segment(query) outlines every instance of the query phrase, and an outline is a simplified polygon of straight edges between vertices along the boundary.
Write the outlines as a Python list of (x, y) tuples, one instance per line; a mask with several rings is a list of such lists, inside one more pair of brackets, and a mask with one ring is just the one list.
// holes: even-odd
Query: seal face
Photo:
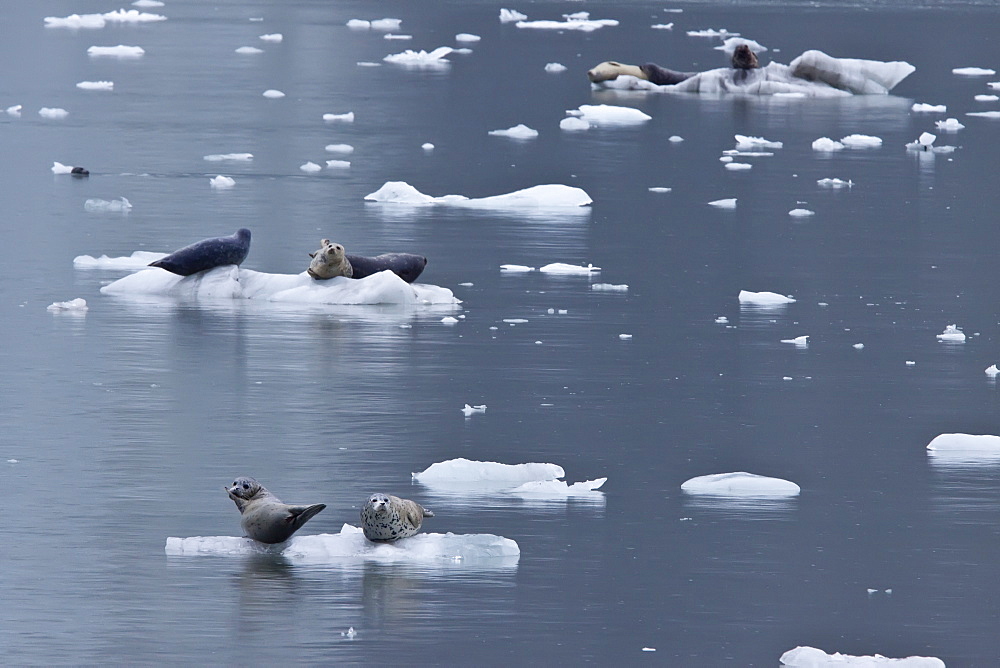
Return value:
[(229, 496), (235, 503), (241, 514), (241, 526), (248, 537), (263, 543), (273, 544), (286, 541), (306, 522), (325, 508), (326, 504), (316, 504), (307, 506), (284, 504), (252, 477), (244, 476), (235, 479), (231, 486), (225, 488)]
[(328, 239), (321, 239), (321, 249), (309, 254), (311, 261), (307, 273), (315, 279), (324, 280), (340, 276), (344, 276), (349, 278), (353, 276), (353, 268), (350, 262), (346, 257), (344, 247), (340, 244), (333, 243)]
[(148, 265), (161, 268), (178, 275), (186, 276), (220, 266), (241, 264), (249, 252), (251, 233), (248, 229), (242, 228), (230, 236), (205, 239), (182, 248)]
[(759, 68), (759, 62), (756, 54), (752, 51), (748, 45), (744, 43), (737, 46), (734, 51), (732, 58), (732, 67), (736, 69), (741, 69), (746, 70)]
[(376, 493), (371, 495), (361, 511), (362, 528), (365, 536), (368, 540), (379, 542), (388, 542), (415, 535), (420, 530), (423, 518), (435, 516), (432, 512), (413, 501), (382, 493)]
[(391, 271), (408, 283), (414, 282), (424, 269), (428, 261), (426, 257), (419, 255), (407, 253), (389, 253), (371, 257), (353, 255), (349, 254), (345, 256), (353, 268), (352, 278), (360, 279), (385, 270)]

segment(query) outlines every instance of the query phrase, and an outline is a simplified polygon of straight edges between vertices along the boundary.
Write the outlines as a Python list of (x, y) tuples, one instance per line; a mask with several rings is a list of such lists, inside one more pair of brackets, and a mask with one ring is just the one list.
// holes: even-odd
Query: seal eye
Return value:
[(243, 483), (242, 487), (244, 488), (242, 489), (248, 490), (249, 488), (249, 484), (245, 483)]

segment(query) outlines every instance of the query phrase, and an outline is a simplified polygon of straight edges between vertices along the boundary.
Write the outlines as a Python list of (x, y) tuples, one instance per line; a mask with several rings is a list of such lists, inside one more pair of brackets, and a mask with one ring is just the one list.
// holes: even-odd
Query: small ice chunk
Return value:
[(467, 33), (460, 33), (455, 35), (455, 41), (463, 43), (472, 43), (481, 41), (481, 36), (473, 34)]
[(311, 161), (306, 162), (298, 167), (303, 171), (308, 173), (312, 173), (320, 171), (322, 169), (321, 166)]
[(596, 283), (591, 285), (591, 290), (596, 291), (623, 292), (627, 292), (629, 287), (627, 284)]
[(230, 177), (222, 175), (218, 175), (210, 180), (210, 186), (215, 189), (223, 189), (232, 188), (235, 184), (235, 180)]
[(332, 153), (351, 154), (354, 150), (354, 146), (347, 144), (330, 144), (325, 146), (325, 150)]
[(967, 112), (966, 115), (971, 116), (987, 118), (996, 119), (1000, 119), (1000, 111), (986, 111), (982, 112)]
[(534, 267), (524, 265), (512, 264), (503, 264), (500, 266), (501, 272), (512, 273), (524, 273), (536, 271)]
[(250, 161), (254, 158), (252, 153), (229, 153), (227, 154), (211, 154), (203, 156), (204, 160), (212, 162), (225, 161)]
[(398, 30), (403, 20), (394, 18), (383, 18), (370, 21), (371, 28), (375, 30), (390, 31)]
[(371, 28), (371, 22), (367, 20), (357, 19), (351, 19), (346, 22), (346, 26), (350, 29), (355, 30), (367, 30)]
[(487, 406), (485, 404), (481, 405), (473, 405), (465, 404), (462, 410), (463, 414), (467, 417), (469, 417), (474, 414), (485, 414)]
[(910, 109), (914, 112), (943, 113), (947, 111), (947, 105), (937, 105), (926, 103), (914, 103)]
[(128, 213), (133, 207), (127, 198), (122, 197), (119, 199), (110, 201), (102, 199), (87, 199), (84, 204), (85, 211), (93, 212), (115, 212)]
[(388, 33), (384, 35), (384, 40), (411, 40), (413, 36), (408, 34), (402, 34)]
[(7, 114), (16, 117), (20, 117), (21, 115), (22, 105), (13, 105), (5, 109)]
[(432, 151), (435, 147), (436, 146), (432, 143), (428, 142), (425, 143), (420, 146), (423, 150), (428, 152)]
[(669, 23), (663, 24), (652, 24), (650, 27), (653, 29), (668, 30), (672, 30), (674, 26), (673, 22)]
[(803, 208), (796, 208), (789, 211), (789, 216), (796, 217), (807, 217), (815, 215), (814, 211)]
[(46, 28), (94, 29), (99, 29), (104, 27), (106, 22), (101, 14), (87, 14), (83, 15), (75, 14), (64, 17), (46, 17), (43, 19)]
[(760, 292), (755, 292), (740, 290), (738, 297), (738, 301), (742, 304), (750, 304), (762, 306), (773, 306), (786, 304), (795, 302), (795, 299), (773, 292), (764, 291)]
[(586, 497), (603, 496), (603, 493), (598, 491), (608, 479), (606, 477), (592, 480), (578, 482), (571, 485), (562, 480), (543, 480), (529, 481), (507, 491), (511, 494), (528, 497), (537, 497), (542, 496), (552, 498), (573, 497), (577, 496)]
[(917, 362), (908, 360), (904, 363), (908, 366), (915, 366)]
[(734, 161), (733, 157), (729, 155), (724, 155), (719, 158), (720, 162), (726, 163), (730, 163)]
[(86, 300), (82, 298), (76, 298), (69, 301), (52, 303), (46, 309), (51, 312), (72, 311), (80, 312), (89, 310), (88, 308)]
[(458, 319), (452, 316), (446, 316), (442, 318), (440, 322), (444, 324), (449, 325), (457, 324), (459, 321)]
[(728, 324), (729, 322), (728, 318), (724, 316), (720, 316), (716, 318), (715, 318), (714, 322), (718, 324)]
[(823, 152), (830, 152), (842, 150), (845, 146), (841, 143), (833, 140), (827, 137), (823, 137), (813, 141), (812, 146), (813, 150)]
[(975, 435), (963, 433), (946, 433), (936, 436), (927, 446), (927, 450), (936, 451), (983, 451), (1000, 453), (1000, 436), (992, 435)]
[(731, 36), (739, 36), (739, 33), (732, 33), (725, 29), (714, 29), (710, 28), (710, 29), (695, 30), (687, 31), (687, 36), (698, 37), (719, 37), (724, 39)]
[(349, 112), (336, 114), (332, 113), (327, 113), (323, 114), (322, 119), (327, 122), (345, 122), (350, 123), (354, 122), (355, 118), (354, 112)]
[(799, 347), (807, 347), (809, 335), (803, 335), (790, 339), (784, 339), (779, 341), (782, 343), (786, 343), (795, 345)]
[(966, 127), (955, 118), (947, 118), (946, 120), (940, 121), (941, 120), (935, 122), (936, 127), (940, 130), (949, 131), (957, 131)]
[(580, 12), (575, 14), (564, 15), (565, 21), (545, 20), (537, 20), (533, 21), (521, 20), (515, 24), (517, 28), (524, 29), (562, 30), (573, 30), (583, 32), (591, 32), (606, 26), (617, 26), (619, 21), (611, 19), (597, 19), (591, 20), (586, 12)]
[(619, 339), (624, 340), (629, 340), (633, 338), (633, 334), (623, 333), (619, 335)]
[(630, 125), (649, 121), (652, 117), (637, 109), (629, 107), (601, 104), (599, 105), (581, 105), (578, 109), (567, 112), (570, 116), (579, 118), (593, 124), (602, 125)]
[(92, 46), (87, 49), (88, 56), (97, 57), (139, 58), (144, 55), (145, 51), (140, 46), (133, 46), (119, 45), (117, 46)]
[(550, 62), (545, 65), (544, 70), (548, 73), (560, 73), (565, 71), (569, 68), (557, 62)]
[(649, 187), (648, 190), (649, 192), (658, 193), (668, 193), (672, 191), (672, 188), (668, 187)]
[(750, 170), (752, 167), (752, 165), (748, 163), (727, 162), (723, 165), (727, 169), (735, 171), (741, 171)]
[(539, 132), (523, 124), (519, 124), (507, 129), (492, 130), (488, 132), (489, 135), (506, 137), (516, 139), (531, 139), (538, 136)]
[(570, 131), (580, 131), (589, 130), (590, 126), (590, 122), (577, 117), (568, 117), (561, 120), (559, 125), (561, 130)]
[(499, 19), (501, 23), (507, 23), (527, 20), (528, 16), (515, 10), (501, 8), (499, 14)]
[(839, 178), (825, 178), (817, 180), (817, 184), (823, 187), (835, 188), (836, 189), (854, 186), (853, 181), (849, 180), (843, 180)]
[(343, 160), (326, 160), (326, 167), (329, 169), (346, 169), (351, 167), (351, 162)]
[(54, 162), (51, 170), (53, 174), (68, 174), (72, 173), (73, 167), (68, 165), (63, 164), (58, 162)]
[(400, 53), (387, 55), (382, 59), (386, 62), (414, 67), (442, 67), (450, 65), (450, 62), (444, 58), (455, 50), (447, 46), (443, 46), (428, 52), (423, 50), (419, 51), (407, 50)]
[(997, 73), (992, 69), (976, 67), (962, 67), (958, 68), (954, 68), (951, 73), (962, 76), (991, 76)]
[(279, 33), (274, 33), (270, 34), (259, 35), (259, 39), (263, 41), (275, 43), (279, 43), (283, 41), (283, 35)]
[(734, 472), (699, 476), (688, 480), (681, 485), (681, 490), (689, 494), (698, 494), (722, 496), (780, 497), (797, 496), (800, 492), (800, 487), (795, 483), (782, 479), (769, 477), (743, 472)]
[(763, 149), (779, 149), (783, 147), (783, 143), (778, 141), (772, 141), (760, 137), (746, 136), (737, 134), (735, 135), (736, 144), (735, 149), (741, 151), (755, 151)]
[(860, 350), (864, 348), (864, 344), (862, 343), (857, 343), (852, 346), (855, 349)]
[(134, 10), (129, 10), (119, 9), (114, 11), (109, 12), (99, 15), (106, 20), (113, 23), (142, 23), (157, 22), (167, 20), (166, 16)]
[(912, 656), (904, 658), (889, 658), (878, 654), (859, 656), (837, 653), (829, 654), (819, 649), (808, 646), (799, 646), (782, 654), (779, 660), (781, 665), (790, 668), (878, 668), (882, 666), (889, 668), (945, 668), (945, 663), (940, 659), (933, 657)]
[(979, 94), (974, 96), (974, 101), (985, 102), (994, 102), (1000, 99), (997, 95), (989, 94)]
[(728, 209), (736, 209), (737, 198), (726, 198), (728, 199), (723, 199), (712, 201), (708, 203), (711, 206), (719, 208)]
[(285, 97), (285, 93), (281, 91), (274, 89), (269, 89), (264, 91), (262, 95), (267, 98), (272, 99), (279, 99)]
[(682, 137), (678, 135), (670, 135), (672, 136), (668, 137), (668, 141), (672, 143), (679, 143), (684, 141), (683, 137)]
[(950, 325), (947, 325), (943, 333), (936, 335), (938, 340), (943, 342), (958, 343), (964, 343), (966, 339), (966, 335), (954, 324)]
[(76, 87), (84, 90), (107, 91), (112, 91), (114, 87), (114, 83), (111, 81), (81, 81), (76, 84)]
[(729, 37), (723, 41), (722, 45), (714, 47), (714, 49), (724, 51), (727, 55), (732, 56), (738, 46), (746, 45), (754, 54), (768, 51), (768, 49), (754, 40), (738, 37)]
[(563, 467), (550, 463), (528, 463), (511, 465), (488, 461), (478, 461), (461, 458), (457, 458), (433, 464), (423, 471), (411, 474), (413, 480), (424, 484), (443, 483), (450, 483), (500, 482), (516, 484), (532, 481), (556, 480), (565, 476)]
[(244, 55), (256, 54), (265, 53), (262, 49), (256, 47), (248, 46), (241, 46), (235, 50), (236, 53)]
[(589, 264), (586, 266), (579, 266), (556, 262), (540, 267), (538, 272), (559, 275), (588, 275), (600, 272), (602, 268)]
[(1000, 374), (1000, 369), (996, 366), (998, 365), (994, 364), (985, 369), (985, 373), (991, 377), (994, 377), (998, 374)]
[(855, 149), (864, 148), (873, 148), (880, 147), (883, 143), (882, 139), (878, 137), (859, 134), (854, 134), (841, 138), (840, 142), (847, 148)]
[(996, 82), (988, 82), (987, 86), (995, 90), (1000, 90), (1000, 81)]
[(73, 261), (74, 268), (81, 269), (124, 270), (139, 270), (147, 268), (151, 262), (161, 259), (168, 254), (144, 251), (135, 251), (130, 256), (122, 257), (110, 257), (103, 255), (97, 258), (87, 255), (76, 256)]
[(52, 108), (44, 107), (39, 110), (38, 114), (43, 118), (56, 120), (68, 117), (69, 113), (67, 110), (60, 108)]
[(529, 319), (519, 318), (503, 318), (502, 322), (510, 324), (523, 324), (529, 322)]

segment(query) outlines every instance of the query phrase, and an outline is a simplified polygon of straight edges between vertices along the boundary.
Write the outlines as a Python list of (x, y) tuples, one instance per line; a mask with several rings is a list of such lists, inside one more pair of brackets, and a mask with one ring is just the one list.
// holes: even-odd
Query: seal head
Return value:
[(389, 542), (414, 535), (421, 529), (423, 517), (433, 517), (434, 513), (413, 501), (382, 493), (374, 493), (369, 498), (361, 512), (362, 529), (367, 539), (376, 542)]
[(186, 276), (220, 266), (241, 264), (248, 254), (250, 245), (251, 233), (248, 229), (242, 228), (230, 236), (205, 239), (182, 248), (160, 259), (149, 264), (149, 266), (161, 268), (178, 275)]
[(273, 544), (286, 541), (310, 519), (325, 508), (326, 504), (316, 504), (307, 506), (284, 504), (255, 479), (246, 475), (235, 479), (231, 486), (225, 488), (229, 496), (235, 503), (241, 514), (241, 526), (248, 537), (263, 543)]
[(740, 69), (744, 70), (755, 69), (760, 67), (758, 59), (756, 55), (747, 44), (744, 43), (737, 46), (733, 53), (731, 62), (734, 69)]

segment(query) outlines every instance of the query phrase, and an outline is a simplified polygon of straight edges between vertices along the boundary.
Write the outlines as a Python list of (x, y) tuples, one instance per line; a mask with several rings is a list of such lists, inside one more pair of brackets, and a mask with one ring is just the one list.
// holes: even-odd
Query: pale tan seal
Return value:
[(252, 477), (239, 477), (226, 489), (230, 498), (235, 502), (242, 515), (241, 526), (248, 537), (263, 543), (279, 543), (287, 540), (311, 518), (325, 508), (326, 504), (302, 505), (291, 505), (283, 503)]
[(627, 75), (633, 76), (641, 80), (645, 80), (657, 85), (671, 85), (679, 83), (691, 77), (695, 73), (673, 71), (659, 66), (653, 63), (649, 63), (639, 66), (626, 64), (615, 61), (605, 61), (587, 71), (588, 79), (594, 84), (617, 79), (618, 76)]
[(362, 528), (367, 539), (378, 542), (388, 542), (414, 535), (419, 531), (424, 517), (433, 517), (434, 513), (413, 501), (381, 493), (376, 493), (371, 495), (361, 511)]
[(321, 249), (309, 254), (312, 259), (307, 270), (308, 274), (315, 279), (320, 280), (330, 279), (339, 276), (344, 276), (349, 278), (353, 276), (353, 268), (346, 256), (344, 247), (340, 244), (333, 243), (328, 239), (321, 239)]

